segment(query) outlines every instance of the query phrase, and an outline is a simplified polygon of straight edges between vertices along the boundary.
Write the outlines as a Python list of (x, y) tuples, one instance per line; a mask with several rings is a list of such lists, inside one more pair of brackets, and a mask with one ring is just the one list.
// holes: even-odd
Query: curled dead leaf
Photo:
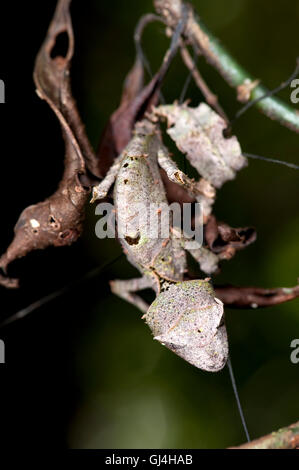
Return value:
[[(152, 108), (158, 104), (161, 86), (174, 56), (178, 49), (180, 43), (179, 34), (175, 41), (171, 43), (170, 47), (166, 52), (160, 68), (147, 85), (143, 86), (144, 75), (142, 57), (137, 51), (135, 63), (125, 79), (120, 105), (112, 114), (106, 126), (101, 138), (97, 153), (98, 159), (98, 166), (100, 174), (104, 177), (114, 160), (123, 150), (129, 142), (131, 138), (135, 123), (140, 120), (148, 113), (152, 111)], [(143, 29), (148, 22), (146, 18), (142, 17), (137, 26), (139, 40), (140, 42)], [(150, 17), (149, 22), (157, 19), (156, 15), (144, 15)]]
[[(37, 56), (34, 71), (34, 79), (39, 97), (45, 100), (55, 113), (60, 122), (65, 143), (65, 160), (63, 177), (56, 192), (44, 201), (26, 208), (21, 214), (14, 230), (15, 235), (13, 240), (6, 252), (0, 259), (0, 266), (6, 274), (7, 265), (16, 259), (24, 256), (33, 250), (43, 249), (51, 245), (56, 246), (71, 245), (81, 234), (84, 215), (84, 206), (91, 188), (92, 180), (99, 176), (96, 159), (88, 140), (74, 100), (71, 93), (70, 76), (70, 64), (74, 48), (74, 39), (69, 8), (71, 0), (59, 0), (45, 39)], [(17, 287), (18, 283), (16, 279), (0, 276), (0, 284), (7, 287)], [(67, 50), (62, 52), (58, 46), (61, 35), (66, 35), (67, 43)]]
[(299, 297), (299, 284), (292, 288), (275, 288), (269, 289), (257, 287), (240, 287), (228, 285), (229, 286), (216, 286), (215, 291), (217, 296), (227, 307), (234, 308), (254, 309), (263, 307), (267, 307), (283, 303)]
[(233, 228), (226, 224), (216, 220), (215, 216), (211, 215), (209, 218), (205, 227), (205, 240), (209, 248), (213, 253), (218, 254), (221, 259), (229, 259), (234, 255), (236, 251), (244, 248), (253, 243), (256, 239), (256, 233), (255, 229), (250, 227), (240, 228)]

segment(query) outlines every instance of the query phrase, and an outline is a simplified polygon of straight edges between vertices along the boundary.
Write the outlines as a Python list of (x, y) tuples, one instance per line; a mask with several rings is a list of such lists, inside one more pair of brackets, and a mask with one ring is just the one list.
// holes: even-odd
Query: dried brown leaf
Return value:
[[(99, 165), (99, 170), (102, 176), (106, 174), (114, 160), (123, 150), (130, 141), (135, 123), (143, 118), (145, 114), (151, 111), (154, 106), (158, 104), (161, 86), (167, 72), (174, 56), (179, 46), (179, 39), (183, 25), (179, 25), (177, 32), (177, 36), (171, 43), (170, 47), (166, 52), (161, 67), (147, 85), (143, 87), (143, 68), (142, 57), (138, 53), (133, 67), (125, 80), (123, 92), (120, 104), (118, 108), (111, 116), (102, 135), (97, 153)], [(140, 23), (137, 27), (139, 40), (140, 41), (143, 28), (147, 23), (158, 18), (154, 15), (145, 15), (150, 18), (141, 18)]]
[(267, 307), (283, 303), (299, 297), (299, 285), (292, 288), (276, 288), (268, 289), (256, 287), (240, 287), (228, 285), (229, 286), (216, 286), (215, 289), (216, 295), (227, 307), (234, 308), (254, 309), (255, 308)]
[(226, 122), (205, 103), (201, 103), (198, 107), (194, 108), (190, 107), (186, 104), (180, 105), (176, 103), (172, 105), (166, 105), (160, 106), (154, 110), (154, 114), (167, 120), (169, 128), (168, 133), (182, 152), (185, 153), (192, 166), (196, 169), (201, 176), (215, 187), (219, 188), (227, 181), (234, 179), (237, 171), (247, 165), (247, 159), (242, 156), (240, 146), (236, 137), (224, 138), (223, 133), (227, 126)]
[(143, 79), (143, 68), (140, 60), (136, 59), (135, 63), (132, 69), (129, 73), (126, 79), (120, 106), (111, 116), (102, 135), (97, 153), (98, 157), (99, 171), (104, 177), (114, 160), (122, 151), (131, 139), (134, 126), (137, 120), (141, 119), (146, 112), (153, 106), (157, 104), (159, 97), (159, 91), (161, 79), (161, 72), (160, 70), (145, 87), (142, 87)]
[[(59, 0), (44, 42), (37, 56), (34, 71), (34, 78), (38, 95), (47, 102), (55, 113), (60, 122), (65, 143), (65, 167), (62, 179), (56, 192), (44, 201), (26, 208), (21, 214), (14, 230), (15, 234), (14, 239), (4, 255), (0, 259), (0, 266), (5, 272), (9, 263), (28, 254), (31, 250), (43, 249), (51, 245), (56, 246), (70, 245), (79, 237), (82, 231), (82, 224), (84, 216), (84, 206), (87, 200), (91, 185), (90, 175), (99, 176), (95, 157), (87, 137), (71, 92), (70, 79), (70, 64), (74, 48), (74, 40), (70, 14), (69, 10), (70, 0)], [(67, 35), (68, 47), (64, 56), (55, 53), (61, 35)], [(1, 276), (0, 284), (10, 287), (17, 287), (17, 280)]]
[(229, 259), (234, 255), (236, 251), (244, 248), (253, 243), (256, 239), (256, 233), (255, 229), (250, 227), (240, 228), (233, 228), (226, 224), (216, 220), (215, 216), (211, 215), (209, 218), (205, 227), (205, 240), (210, 250), (219, 255), (220, 258), (225, 259)]

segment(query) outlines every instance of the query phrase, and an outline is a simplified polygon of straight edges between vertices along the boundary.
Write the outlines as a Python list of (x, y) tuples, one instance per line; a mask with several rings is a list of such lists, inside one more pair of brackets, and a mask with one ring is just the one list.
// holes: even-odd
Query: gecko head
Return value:
[(194, 280), (173, 283), (165, 290), (160, 292), (144, 317), (146, 322), (152, 330), (155, 339), (191, 364), (203, 370), (216, 372), (222, 369), (226, 363), (228, 356), (228, 342), (224, 318), (224, 311), (222, 302), (214, 296), (214, 292), (208, 281)]

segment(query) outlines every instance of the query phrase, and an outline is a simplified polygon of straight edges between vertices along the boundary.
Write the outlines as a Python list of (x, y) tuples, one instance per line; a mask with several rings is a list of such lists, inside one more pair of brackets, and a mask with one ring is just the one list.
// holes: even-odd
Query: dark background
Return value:
[[(227, 370), (217, 374), (209, 374), (190, 366), (155, 342), (136, 309), (110, 294), (108, 280), (116, 277), (129, 278), (137, 274), (124, 257), (96, 278), (75, 288), (68, 294), (41, 308), (27, 318), (0, 330), (0, 336), (6, 344), (6, 365), (0, 365), (0, 396), (2, 445), (86, 448), (216, 448), (242, 443), (244, 438)], [(55, 7), (55, 1), (30, 1), (2, 5), (2, 17), (0, 57), (0, 77), (6, 84), (6, 104), (0, 107), (1, 135), (1, 252), (5, 250), (12, 237), (13, 227), (22, 209), (47, 197), (56, 189), (63, 167), (63, 144), (58, 123), (51, 110), (36, 96), (32, 76), (35, 56), (43, 40)], [(259, 233), (257, 242), (222, 266), (222, 272), (215, 282), (270, 287), (295, 285), (298, 274), (298, 173), (294, 170), (258, 161), (249, 161), (250, 165), (219, 192), (215, 210), (218, 218), (234, 226), (254, 225)], [(290, 362), (290, 341), (299, 337), (299, 300), (259, 311), (227, 310), (226, 314), (232, 359), (246, 418), (251, 435), (256, 437), (299, 419), (299, 366)], [(72, 72), (73, 91), (92, 143), (96, 147), (107, 118), (118, 105), (123, 79), (134, 61), (133, 28), (142, 14), (153, 10), (151, 1), (90, 0), (83, 2), (74, 0), (72, 10), (76, 43)], [(269, 87), (274, 87), (291, 74), (298, 54), (299, 1), (291, 0), (206, 0), (192, 2), (205, 22), (242, 64)], [(94, 234), (96, 219), (93, 207), (89, 207), (84, 237), (72, 247), (36, 252), (12, 265), (9, 274), (21, 276), (22, 286), (17, 292), (0, 288), (1, 318), (5, 318), (38, 298), (79, 278), (90, 269), (115, 258), (121, 252), (116, 240), (99, 241)], [(245, 151), (298, 163), (298, 136), (252, 109), (236, 125), (235, 131)], [(239, 109), (234, 93), (202, 58), (198, 67), (230, 117)], [(162, 25), (149, 26), (144, 37), (144, 48), (155, 71), (168, 44)], [(178, 56), (166, 80), (163, 92), (169, 102), (179, 97), (187, 73)], [(194, 106), (203, 99), (193, 83), (187, 92)], [(289, 89), (280, 94), (289, 102)]]

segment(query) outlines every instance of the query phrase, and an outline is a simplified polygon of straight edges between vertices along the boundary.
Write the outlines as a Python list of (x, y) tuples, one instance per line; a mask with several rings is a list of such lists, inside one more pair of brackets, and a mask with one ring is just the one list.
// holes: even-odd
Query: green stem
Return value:
[[(240, 85), (243, 84), (246, 79), (255, 80), (229, 53), (212, 34), (202, 23), (199, 19), (198, 23), (203, 32), (209, 37), (209, 48), (213, 55), (218, 58), (217, 65), (217, 69), (230, 86), (236, 88)], [(278, 121), (283, 125), (298, 133), (299, 133), (299, 115), (292, 107), (275, 97), (268, 97), (256, 103), (256, 107), (264, 114), (273, 119)], [(268, 92), (268, 89), (262, 85), (259, 85), (252, 90), (250, 100), (251, 101), (264, 95)]]

